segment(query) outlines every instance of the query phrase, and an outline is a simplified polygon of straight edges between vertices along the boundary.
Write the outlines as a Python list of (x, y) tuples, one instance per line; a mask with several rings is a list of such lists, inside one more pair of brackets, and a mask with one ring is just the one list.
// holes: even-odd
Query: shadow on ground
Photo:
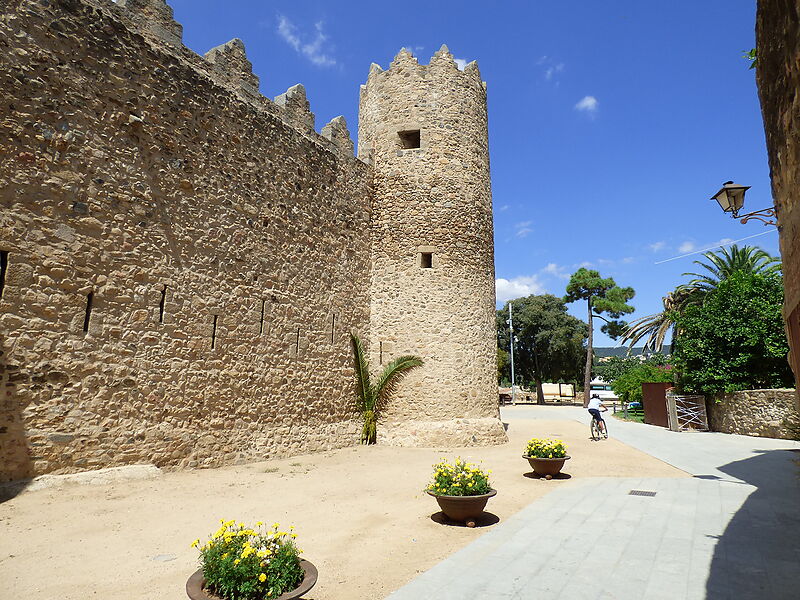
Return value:
[(730, 463), (718, 469), (757, 488), (734, 515), (716, 544), (706, 587), (706, 600), (719, 600), (731, 598), (774, 600), (796, 600), (800, 595), (800, 452), (789, 450), (758, 451), (752, 458)]
[[(523, 476), (530, 479), (543, 480), (547, 480), (545, 476), (539, 474), (532, 471), (524, 473)], [(563, 472), (552, 476), (551, 480), (567, 480), (573, 477), (569, 474)]]
[[(492, 513), (484, 511), (479, 517), (475, 519), (475, 527), (478, 528), (494, 525), (500, 522), (500, 518), (496, 515)], [(455, 527), (460, 527), (467, 528), (466, 523), (451, 520), (440, 511), (430, 515), (431, 520), (439, 524)]]

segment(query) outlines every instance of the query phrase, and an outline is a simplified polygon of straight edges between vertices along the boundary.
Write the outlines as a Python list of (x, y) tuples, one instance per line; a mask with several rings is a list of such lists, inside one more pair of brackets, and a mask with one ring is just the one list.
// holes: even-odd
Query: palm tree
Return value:
[(419, 357), (411, 355), (400, 356), (389, 363), (380, 374), (375, 382), (371, 380), (368, 362), (361, 339), (351, 332), (351, 342), (354, 353), (354, 358), (357, 398), (356, 402), (358, 410), (362, 413), (364, 421), (361, 437), (362, 444), (376, 444), (377, 412), (396, 389), (400, 381), (408, 371), (423, 364), (423, 360)]
[(675, 315), (683, 311), (688, 305), (702, 303), (705, 294), (715, 290), (720, 281), (726, 279), (736, 272), (757, 273), (773, 273), (781, 270), (779, 259), (756, 247), (731, 245), (730, 249), (725, 248), (715, 251), (708, 251), (702, 255), (709, 263), (698, 260), (692, 262), (704, 269), (709, 273), (683, 273), (684, 276), (695, 276), (692, 280), (677, 287), (663, 298), (664, 311), (640, 318), (630, 323), (621, 339), (622, 343), (629, 343), (629, 349), (645, 338), (644, 348), (658, 352), (662, 351), (666, 335), (672, 330), (672, 346), (679, 332), (674, 331)]
[[(662, 298), (664, 311), (633, 320), (628, 326), (621, 339), (622, 344), (629, 343), (629, 349), (646, 337), (643, 349), (657, 352), (662, 352), (665, 339), (668, 333), (674, 329), (674, 315), (682, 310), (691, 303), (701, 301), (699, 294), (685, 286), (679, 286)], [(673, 344), (676, 336), (673, 330)]]
[(710, 263), (705, 263), (700, 260), (692, 261), (697, 265), (705, 269), (709, 273), (683, 273), (684, 276), (696, 276), (686, 286), (704, 292), (714, 291), (719, 282), (728, 278), (735, 272), (756, 273), (764, 274), (777, 272), (781, 270), (781, 264), (778, 258), (772, 256), (760, 248), (749, 246), (745, 246), (741, 248), (734, 244), (729, 249), (723, 248), (717, 251), (710, 251), (702, 254)]

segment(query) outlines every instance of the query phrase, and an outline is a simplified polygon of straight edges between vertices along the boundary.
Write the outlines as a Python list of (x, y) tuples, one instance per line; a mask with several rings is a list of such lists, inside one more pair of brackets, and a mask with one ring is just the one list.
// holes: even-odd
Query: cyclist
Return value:
[(604, 412), (608, 410), (602, 403), (598, 394), (593, 394), (588, 405), (588, 411), (597, 422), (601, 432), (605, 433), (606, 429), (604, 420), (600, 414), (601, 410)]

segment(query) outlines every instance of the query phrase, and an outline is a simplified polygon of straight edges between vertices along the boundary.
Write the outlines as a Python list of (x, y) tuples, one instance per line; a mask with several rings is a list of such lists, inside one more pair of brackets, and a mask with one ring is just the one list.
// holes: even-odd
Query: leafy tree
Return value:
[(640, 364), (630, 369), (629, 369), (614, 381), (612, 388), (617, 396), (624, 402), (642, 402), (642, 383), (672, 382), (675, 377), (670, 366), (661, 366), (653, 364)]
[(705, 294), (715, 289), (720, 283), (736, 272), (753, 273), (775, 273), (780, 271), (781, 267), (779, 260), (758, 247), (750, 246), (740, 247), (734, 244), (730, 247), (703, 253), (706, 262), (699, 260), (692, 261), (697, 265), (703, 268), (706, 272), (696, 273), (683, 273), (684, 276), (695, 276), (686, 284), (682, 284), (663, 298), (664, 311), (637, 319), (630, 324), (623, 335), (622, 342), (629, 343), (630, 348), (645, 338), (644, 347), (658, 352), (662, 350), (665, 337), (672, 330), (673, 346), (678, 333), (675, 327), (675, 318), (688, 306), (702, 303)]
[[(587, 336), (586, 323), (568, 314), (564, 302), (556, 296), (546, 294), (530, 296), (513, 301), (515, 369), (520, 381), (536, 384), (537, 402), (544, 403), (542, 381), (573, 381), (585, 358), (585, 340)], [(501, 348), (509, 348), (508, 306), (507, 302), (504, 309), (497, 311), (498, 342)]]
[(643, 365), (658, 366), (662, 367), (668, 365), (669, 361), (668, 357), (659, 353), (655, 353), (643, 359), (639, 357), (610, 357), (594, 365), (593, 372), (595, 376), (601, 378), (608, 383), (612, 383), (629, 371)]
[(510, 367), (510, 353), (502, 348), (497, 348), (497, 369), (498, 383), (502, 383), (505, 377), (507, 378), (506, 374)]
[(681, 331), (674, 356), (675, 364), (679, 371), (681, 385), (686, 391), (702, 393), (711, 396), (743, 389), (784, 387), (793, 385), (793, 376), (786, 358), (789, 349), (785, 336), (782, 316), (783, 286), (782, 277), (776, 273), (749, 273), (738, 271), (719, 282), (714, 290), (707, 293), (702, 304), (691, 305), (675, 317), (676, 325)]
[(351, 342), (354, 353), (354, 361), (357, 395), (356, 404), (364, 419), (361, 438), (363, 444), (376, 444), (378, 412), (391, 394), (395, 391), (399, 382), (408, 371), (423, 364), (423, 360), (419, 357), (410, 355), (400, 356), (389, 363), (374, 382), (371, 380), (368, 361), (361, 341), (355, 334), (351, 333)]
[[(628, 287), (624, 288), (618, 287), (612, 278), (602, 278), (598, 271), (581, 268), (572, 275), (567, 287), (564, 302), (570, 303), (582, 300), (587, 301), (588, 325), (588, 335), (587, 352), (584, 373), (584, 406), (588, 405), (589, 399), (593, 352), (593, 318), (597, 317), (605, 321), (601, 330), (612, 338), (619, 337), (627, 326), (624, 322), (619, 320), (623, 315), (633, 312), (634, 308), (626, 303), (635, 295), (633, 288)], [(603, 318), (602, 313), (608, 314), (611, 319)]]

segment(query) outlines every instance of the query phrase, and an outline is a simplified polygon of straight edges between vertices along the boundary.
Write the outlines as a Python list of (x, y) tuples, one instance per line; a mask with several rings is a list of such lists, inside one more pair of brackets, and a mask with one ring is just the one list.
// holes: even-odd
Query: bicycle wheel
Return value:
[(604, 425), (602, 434), (604, 439), (608, 439), (608, 426), (606, 421), (604, 419)]
[(601, 433), (600, 432), (598, 423), (596, 419), (592, 418), (590, 426), (591, 436), (594, 441), (599, 441)]

